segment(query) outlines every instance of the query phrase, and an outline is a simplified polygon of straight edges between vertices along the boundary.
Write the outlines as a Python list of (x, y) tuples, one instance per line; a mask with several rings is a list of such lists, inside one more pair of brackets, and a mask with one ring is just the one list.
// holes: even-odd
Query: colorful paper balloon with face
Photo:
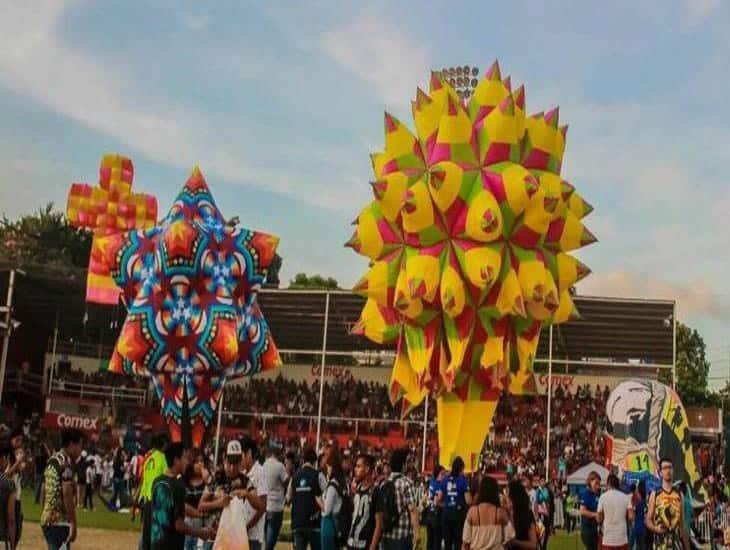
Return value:
[(660, 484), (660, 458), (672, 459), (675, 481), (684, 481), (692, 488), (694, 496), (701, 496), (700, 475), (695, 461), (686, 411), (677, 393), (669, 387), (658, 382), (649, 380), (628, 380), (619, 384), (611, 393), (607, 401), (606, 412), (609, 423), (607, 440), (608, 444), (608, 455), (611, 465), (616, 466), (626, 482), (637, 482), (644, 478), (651, 487), (659, 488)]
[(200, 444), (214, 413), (226, 380), (275, 368), (282, 362), (256, 299), (278, 244), (278, 238), (227, 224), (217, 207), (200, 171), (196, 167), (166, 217), (154, 228), (112, 235), (100, 239), (101, 260), (122, 292), (128, 312), (109, 365), (109, 371), (151, 376), (173, 439)]
[(100, 304), (117, 305), (121, 293), (100, 260), (100, 252), (97, 238), (134, 229), (147, 229), (153, 227), (157, 220), (157, 202), (154, 196), (130, 191), (133, 185), (134, 167), (130, 158), (114, 154), (107, 154), (102, 158), (99, 173), (99, 182), (97, 186), (81, 183), (73, 183), (69, 191), (67, 206), (67, 218), (70, 224), (76, 227), (91, 229), (94, 233), (88, 271), (86, 301)]
[(416, 134), (391, 115), (385, 114), (385, 151), (372, 155), (374, 200), (358, 216), (356, 230), (348, 245), (371, 260), (371, 269), (354, 289), (368, 299), (355, 331), (377, 342), (397, 342), (398, 350), (391, 383), (391, 398), (403, 400), (406, 413), (429, 393), (437, 397), (440, 461), (447, 465), (460, 454), (471, 471), (475, 467), (501, 392), (528, 393), (536, 389), (532, 368), (542, 325), (567, 321), (577, 315), (569, 293), (572, 286), (590, 271), (567, 252), (596, 241), (580, 220), (592, 209), (560, 175), (567, 128), (559, 126), (557, 109), (526, 118), (524, 88), (512, 91), (509, 78), (502, 78), (496, 61), (465, 104), (439, 74), (432, 74), (429, 95), (419, 89), (412, 104)]

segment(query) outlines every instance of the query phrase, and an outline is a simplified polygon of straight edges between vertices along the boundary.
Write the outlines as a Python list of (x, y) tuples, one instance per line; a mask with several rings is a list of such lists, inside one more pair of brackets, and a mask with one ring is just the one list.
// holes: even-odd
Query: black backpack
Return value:
[(340, 487), (340, 484), (333, 478), (329, 483), (336, 491), (342, 501), (340, 510), (335, 516), (336, 542), (338, 547), (346, 547), (352, 522), (354, 510), (353, 501), (351, 496), (345, 487)]
[(400, 476), (396, 476), (392, 479), (388, 479), (382, 486), (380, 492), (381, 507), (383, 515), (383, 533), (389, 533), (398, 525), (399, 517), (399, 512), (398, 505), (395, 482)]

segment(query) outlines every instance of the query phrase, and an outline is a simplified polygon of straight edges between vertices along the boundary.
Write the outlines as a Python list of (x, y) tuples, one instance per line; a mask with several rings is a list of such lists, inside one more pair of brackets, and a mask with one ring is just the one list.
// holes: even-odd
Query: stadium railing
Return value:
[(89, 383), (74, 382), (61, 379), (57, 379), (52, 382), (51, 394), (55, 392), (78, 397), (80, 399), (96, 399), (127, 402), (139, 405), (145, 405), (147, 400), (147, 390), (138, 388), (123, 388), (115, 386), (101, 385)]

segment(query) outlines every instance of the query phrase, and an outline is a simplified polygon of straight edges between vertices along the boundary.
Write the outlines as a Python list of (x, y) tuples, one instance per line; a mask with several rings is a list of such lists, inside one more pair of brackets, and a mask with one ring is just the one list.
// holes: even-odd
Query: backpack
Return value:
[(328, 483), (334, 487), (342, 502), (340, 510), (335, 516), (336, 543), (338, 547), (346, 547), (352, 522), (354, 510), (353, 501), (351, 496), (345, 487), (341, 487), (337, 481), (333, 479)]
[(388, 480), (382, 485), (380, 498), (381, 498), (383, 518), (383, 534), (393, 531), (398, 524), (399, 514), (395, 482), (400, 476)]

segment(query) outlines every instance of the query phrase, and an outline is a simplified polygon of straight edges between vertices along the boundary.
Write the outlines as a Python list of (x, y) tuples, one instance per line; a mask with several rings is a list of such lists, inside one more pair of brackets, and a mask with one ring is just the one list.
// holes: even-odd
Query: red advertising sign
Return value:
[(99, 417), (90, 417), (76, 414), (72, 414), (51, 412), (47, 412), (45, 416), (45, 427), (52, 430), (58, 430), (68, 428), (75, 428), (87, 432), (91, 432), (95, 433), (99, 431)]

